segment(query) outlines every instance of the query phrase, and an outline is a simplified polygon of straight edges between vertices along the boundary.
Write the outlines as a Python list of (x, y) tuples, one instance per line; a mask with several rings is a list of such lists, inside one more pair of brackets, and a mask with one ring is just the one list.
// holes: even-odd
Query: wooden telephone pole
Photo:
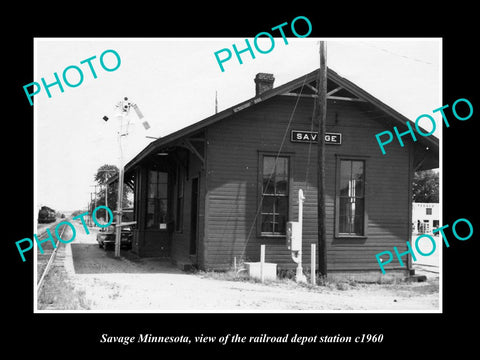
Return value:
[(317, 197), (318, 229), (318, 248), (319, 258), (318, 265), (320, 276), (327, 276), (327, 263), (326, 230), (325, 225), (326, 221), (325, 208), (325, 140), (326, 124), (327, 102), (326, 96), (327, 90), (327, 77), (326, 54), (326, 45), (324, 41), (320, 41), (320, 66), (317, 80), (318, 96), (318, 100), (316, 108), (316, 115), (319, 127), (318, 140), (318, 167), (317, 178), (318, 184), (317, 189), (318, 199)]

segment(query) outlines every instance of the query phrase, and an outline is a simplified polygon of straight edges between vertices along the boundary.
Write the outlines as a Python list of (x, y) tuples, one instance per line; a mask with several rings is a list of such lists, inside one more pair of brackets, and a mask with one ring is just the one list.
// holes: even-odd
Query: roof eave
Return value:
[[(238, 112), (260, 103), (268, 99), (289, 91), (303, 84), (316, 79), (319, 68), (278, 87), (277, 87), (264, 92), (259, 95), (237, 104), (197, 122), (152, 142), (125, 165), (125, 172), (129, 171), (136, 165), (152, 153), (166, 147), (182, 137), (192, 134), (206, 127)], [(409, 122), (413, 122), (389, 106), (347, 79), (342, 77), (334, 71), (327, 67), (327, 78), (332, 80), (353, 94), (379, 108), (395, 120), (405, 125)], [(431, 147), (438, 153), (439, 146), (439, 142), (436, 137), (430, 136), (419, 138), (420, 142)]]

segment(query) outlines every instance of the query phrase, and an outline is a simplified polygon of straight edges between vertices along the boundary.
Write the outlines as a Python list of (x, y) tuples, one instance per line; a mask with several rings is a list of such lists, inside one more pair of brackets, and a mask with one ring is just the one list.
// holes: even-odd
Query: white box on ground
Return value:
[[(277, 264), (275, 263), (264, 263), (263, 266), (263, 274), (264, 280), (276, 280), (277, 268)], [(250, 277), (254, 278), (261, 279), (261, 263), (259, 262), (247, 262), (243, 263), (245, 264), (247, 271)]]

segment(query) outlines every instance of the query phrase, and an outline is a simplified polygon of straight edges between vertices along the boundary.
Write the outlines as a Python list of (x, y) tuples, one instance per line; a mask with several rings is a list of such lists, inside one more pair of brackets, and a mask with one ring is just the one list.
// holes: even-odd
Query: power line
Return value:
[(428, 65), (434, 65), (433, 63), (414, 57), (409, 56), (397, 53), (385, 48), (378, 46), (373, 45), (370, 43), (359, 41), (359, 43), (365, 46), (379, 50), (391, 55), (405, 59)]

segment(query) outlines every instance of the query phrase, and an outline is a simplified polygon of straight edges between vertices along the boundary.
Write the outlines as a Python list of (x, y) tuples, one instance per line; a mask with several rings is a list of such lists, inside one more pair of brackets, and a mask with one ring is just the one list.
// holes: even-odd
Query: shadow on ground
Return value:
[(74, 270), (76, 274), (120, 273), (151, 273), (174, 274), (180, 274), (184, 273), (174, 266), (168, 259), (162, 258), (140, 258), (129, 250), (122, 249), (120, 258), (115, 258), (113, 250), (106, 250), (99, 248), (97, 244), (71, 244), (71, 247)]

